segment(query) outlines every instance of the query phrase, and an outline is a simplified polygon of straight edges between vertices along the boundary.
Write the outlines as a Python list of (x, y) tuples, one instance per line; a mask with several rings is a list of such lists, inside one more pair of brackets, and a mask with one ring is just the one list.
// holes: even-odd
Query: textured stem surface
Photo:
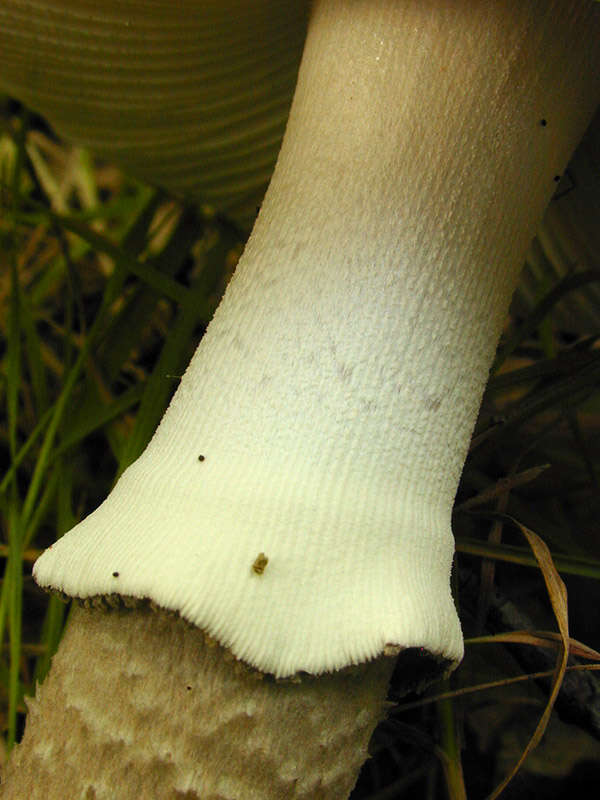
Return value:
[(47, 679), (30, 705), (25, 737), (12, 756), (0, 790), (2, 800), (201, 800), (340, 800), (348, 795), (366, 756), (369, 738), (381, 715), (394, 658), (385, 658), (339, 673), (316, 678), (307, 676), (301, 683), (280, 683), (259, 676), (231, 658), (219, 645), (208, 642), (200, 631), (174, 616), (144, 608), (105, 611), (76, 608)]
[[(106, 504), (40, 558), (35, 575), (42, 584), (82, 597), (117, 593), (151, 599), (189, 619), (262, 671), (285, 676), (304, 670), (318, 674), (384, 653), (388, 644), (425, 648), (455, 662), (461, 656), (461, 635), (448, 584), (452, 555), (451, 506), (493, 351), (523, 257), (555, 184), (597, 103), (600, 80), (594, 57), (600, 21), (596, 4), (561, 0), (456, 0), (324, 0), (316, 2), (289, 125), (273, 181), (240, 267), (147, 453), (126, 472)], [(32, 714), (25, 739), (12, 761), (5, 798), (186, 798), (245, 800), (343, 798), (350, 789), (381, 707), (390, 666), (384, 661), (290, 685), (255, 680), (187, 624), (147, 612), (78, 612)]]

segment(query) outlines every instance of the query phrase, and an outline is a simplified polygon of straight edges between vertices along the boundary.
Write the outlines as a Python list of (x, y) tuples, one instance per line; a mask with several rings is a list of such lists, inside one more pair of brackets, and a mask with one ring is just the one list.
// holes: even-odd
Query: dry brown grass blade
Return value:
[(539, 743), (546, 729), (566, 671), (569, 652), (568, 610), (567, 597), (567, 590), (553, 562), (549, 549), (539, 536), (517, 521), (511, 518), (514, 523), (521, 531), (527, 540), (540, 567), (559, 629), (560, 637), (560, 648), (557, 659), (552, 690), (545, 709), (531, 738), (515, 766), (507, 776), (486, 799), (495, 800), (503, 791), (521, 767), (528, 755)]
[(550, 467), (550, 464), (543, 464), (525, 470), (508, 475), (498, 480), (494, 484), (465, 501), (456, 505), (454, 511), (465, 511), (484, 504), (501, 497), (513, 489), (526, 485), (537, 479), (540, 475)]
[[(510, 678), (506, 678), (465, 687), (459, 689), (428, 696), (413, 702), (395, 705), (397, 712), (404, 712), (423, 707), (441, 700), (451, 699), (489, 690), (517, 684), (523, 682), (548, 678), (555, 674), (555, 669), (533, 673), (527, 673)], [(600, 664), (595, 664), (574, 665), (567, 667), (566, 672), (600, 671)]]
[[(465, 643), (472, 644), (495, 643), (507, 643), (526, 644), (539, 647), (554, 648), (562, 646), (562, 639), (561, 634), (551, 631), (511, 631), (492, 635), (470, 638)], [(591, 660), (600, 660), (600, 653), (587, 645), (570, 637), (568, 641), (570, 655)]]

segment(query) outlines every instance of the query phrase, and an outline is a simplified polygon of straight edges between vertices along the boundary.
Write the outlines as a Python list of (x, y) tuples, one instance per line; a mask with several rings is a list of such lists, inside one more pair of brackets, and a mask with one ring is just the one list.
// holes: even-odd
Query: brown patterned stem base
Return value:
[(349, 795), (366, 754), (370, 734), (381, 717), (394, 658), (381, 658), (368, 664), (319, 677), (307, 676), (299, 683), (273, 681), (244, 667), (193, 627), (174, 615), (144, 607), (110, 611), (76, 608), (49, 675), (31, 705), (24, 738), (13, 754), (3, 777), (0, 795), (4, 800), (191, 800), (196, 797), (205, 800), (342, 800)]

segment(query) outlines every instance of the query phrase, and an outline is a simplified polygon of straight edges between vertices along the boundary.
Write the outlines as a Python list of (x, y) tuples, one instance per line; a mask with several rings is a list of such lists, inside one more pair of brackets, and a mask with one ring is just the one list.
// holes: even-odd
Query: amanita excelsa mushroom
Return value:
[[(372, 729), (381, 714), (394, 654), (429, 653), (442, 672), (459, 662), (462, 652), (461, 631), (448, 585), (454, 546), (449, 522), (452, 504), (486, 376), (524, 254), (556, 183), (600, 99), (600, 8), (585, 0), (458, 0), (318, 0), (314, 5), (290, 118), (277, 166), (245, 253), (222, 303), (147, 451), (121, 478), (106, 503), (38, 559), (34, 576), (41, 585), (77, 598), (144, 599), (181, 617), (143, 607), (117, 610), (78, 609), (32, 710), (23, 742), (12, 759), (3, 796), (126, 798), (344, 798), (354, 783)], [(301, 682), (255, 681), (253, 670), (280, 678), (299, 676)]]

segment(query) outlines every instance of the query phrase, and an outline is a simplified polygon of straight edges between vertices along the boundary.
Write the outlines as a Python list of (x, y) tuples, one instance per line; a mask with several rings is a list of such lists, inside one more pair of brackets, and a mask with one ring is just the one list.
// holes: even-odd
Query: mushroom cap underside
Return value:
[(0, 90), (16, 97), (44, 116), (63, 137), (90, 148), (98, 155), (120, 164), (128, 171), (179, 196), (205, 204), (231, 215), (241, 226), (250, 227), (271, 175), (287, 120), (305, 36), (309, 4), (304, 0), (264, 0), (258, 3), (235, 0), (187, 0), (175, 3), (165, 0), (153, 4), (104, 0), (100, 7), (85, 0), (42, 0), (34, 5), (19, 0), (7, 0), (0, 5)]

